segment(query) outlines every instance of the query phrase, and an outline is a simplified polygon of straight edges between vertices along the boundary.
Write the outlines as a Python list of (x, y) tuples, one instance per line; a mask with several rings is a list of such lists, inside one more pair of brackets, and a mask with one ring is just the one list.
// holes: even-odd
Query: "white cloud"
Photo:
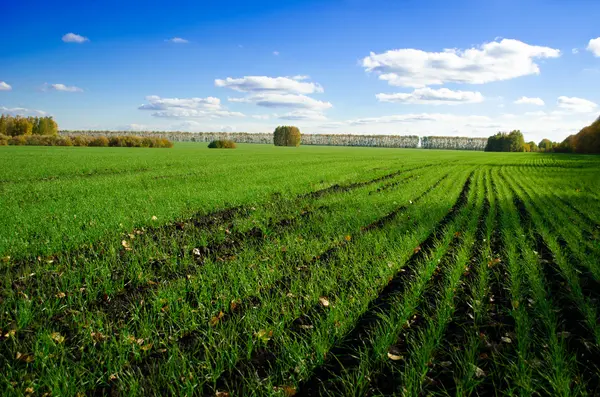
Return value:
[(572, 49), (572, 54), (577, 54), (579, 53), (579, 49), (575, 48)]
[(118, 129), (125, 131), (150, 131), (151, 129), (148, 125), (132, 123), (133, 124), (128, 124)]
[(277, 56), (280, 55), (279, 51), (273, 51), (273, 55)]
[(271, 118), (271, 116), (269, 115), (252, 115), (251, 117), (255, 119), (262, 120), (267, 120)]
[(25, 116), (45, 116), (48, 114), (47, 113), (43, 111), (25, 108), (19, 107), (13, 108), (9, 108), (2, 106), (0, 106), (0, 114), (7, 114), (13, 116), (18, 116), (16, 115)]
[(285, 120), (312, 121), (320, 121), (327, 120), (327, 117), (318, 111), (308, 110), (299, 110), (297, 111), (293, 111), (279, 116), (279, 119)]
[(146, 100), (150, 103), (141, 105), (138, 109), (143, 110), (153, 110), (152, 116), (166, 118), (214, 118), (237, 117), (243, 117), (244, 115), (238, 112), (233, 112), (223, 109), (219, 98), (212, 97), (202, 98), (162, 98), (156, 95), (146, 96)]
[(324, 91), (322, 86), (316, 83), (302, 81), (308, 79), (308, 76), (280, 77), (254, 76), (245, 76), (241, 78), (234, 78), (228, 77), (225, 79), (216, 79), (214, 84), (218, 87), (226, 87), (241, 92), (270, 92), (293, 93), (302, 94), (321, 93)]
[(408, 104), (431, 104), (435, 105), (446, 104), (452, 105), (470, 103), (481, 103), (484, 99), (483, 95), (479, 92), (467, 91), (454, 91), (447, 88), (435, 89), (426, 87), (424, 88), (415, 89), (412, 93), (379, 94), (375, 95), (380, 102), (388, 102)]
[(587, 49), (587, 50), (593, 53), (595, 57), (600, 57), (600, 37), (597, 38), (593, 39), (591, 39), (588, 44)]
[(12, 90), (12, 86), (7, 83), (3, 81), (0, 81), (0, 91), (8, 91)]
[(540, 106), (544, 106), (545, 104), (543, 100), (541, 98), (537, 97), (529, 97), (523, 96), (515, 101), (514, 103), (516, 104), (533, 105)]
[(185, 39), (178, 37), (174, 37), (172, 38), (164, 41), (172, 43), (181, 44), (189, 43), (189, 41)]
[(398, 123), (433, 122), (467, 121), (476, 122), (489, 122), (490, 118), (486, 116), (459, 116), (451, 114), (429, 113), (422, 113), (418, 114), (405, 114), (395, 115), (349, 120), (347, 123), (351, 125), (362, 125), (377, 124)]
[(591, 101), (581, 98), (574, 97), (560, 96), (557, 102), (558, 107), (565, 110), (570, 112), (583, 113), (587, 113), (595, 111), (597, 107), (597, 104)]
[(274, 93), (266, 93), (264, 94), (257, 94), (242, 98), (229, 98), (229, 102), (246, 103), (253, 103), (259, 106), (271, 108), (291, 108), (317, 110), (324, 110), (332, 107), (332, 103), (316, 100), (305, 95)]
[(51, 90), (53, 91), (68, 92), (83, 92), (83, 89), (80, 88), (75, 86), (67, 86), (63, 84), (51, 84), (45, 83), (43, 87), (42, 88), (43, 91), (47, 91)]
[(68, 43), (83, 43), (89, 41), (89, 39), (80, 35), (72, 33), (67, 33), (62, 37), (62, 41)]
[(167, 110), (171, 108), (194, 109), (213, 109), (217, 110), (221, 108), (221, 102), (219, 98), (212, 97), (202, 98), (162, 98), (156, 95), (146, 96), (146, 100), (150, 103), (139, 106), (139, 110)]
[(511, 39), (504, 39), (483, 44), (477, 48), (471, 48), (466, 50), (446, 49), (442, 52), (430, 52), (414, 49), (397, 49), (378, 54), (373, 52), (362, 60), (362, 65), (366, 71), (377, 73), (380, 79), (385, 81), (394, 86), (403, 86), (419, 88), (429, 85), (440, 85), (448, 82), (453, 83), (483, 84), (489, 82), (505, 80), (527, 75), (540, 73), (539, 67), (533, 60), (543, 58), (555, 58), (560, 56), (560, 51), (549, 47), (535, 46)]

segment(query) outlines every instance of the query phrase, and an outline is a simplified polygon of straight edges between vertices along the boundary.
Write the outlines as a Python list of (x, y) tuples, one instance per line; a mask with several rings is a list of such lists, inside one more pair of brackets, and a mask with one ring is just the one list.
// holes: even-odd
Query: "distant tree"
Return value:
[(26, 118), (20, 116), (16, 116), (13, 120), (8, 131), (8, 135), (15, 136), (20, 136), (31, 135), (33, 128), (33, 124)]
[(553, 142), (548, 139), (542, 139), (539, 144), (539, 150), (545, 152), (551, 151), (553, 147)]
[(531, 152), (537, 152), (539, 151), (539, 147), (538, 146), (534, 141), (531, 141), (527, 143), (529, 146)]
[(291, 126), (279, 126), (274, 130), (273, 141), (275, 146), (299, 146), (301, 141), (301, 135), (300, 131), (297, 127)]
[(520, 130), (513, 130), (508, 134), (508, 138), (510, 142), (510, 146), (509, 151), (512, 152), (523, 152), (525, 143), (523, 135)]

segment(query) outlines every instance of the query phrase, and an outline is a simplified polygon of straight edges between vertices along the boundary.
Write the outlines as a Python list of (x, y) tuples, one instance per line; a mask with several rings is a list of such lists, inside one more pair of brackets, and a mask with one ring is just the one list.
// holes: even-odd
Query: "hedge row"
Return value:
[(138, 147), (161, 148), (169, 148), (173, 147), (173, 143), (167, 139), (163, 138), (128, 136), (113, 136), (109, 137), (103, 136), (84, 136), (80, 135), (70, 136), (42, 135), (28, 135), (10, 136), (0, 135), (0, 146), (12, 145), (19, 146), (23, 145), (34, 146), (80, 146), (103, 147)]

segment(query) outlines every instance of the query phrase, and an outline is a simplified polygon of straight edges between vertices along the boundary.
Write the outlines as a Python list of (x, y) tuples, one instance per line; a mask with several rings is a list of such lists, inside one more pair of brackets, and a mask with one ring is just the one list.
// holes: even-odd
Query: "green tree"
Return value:
[(531, 153), (532, 152), (537, 152), (539, 151), (539, 147), (538, 146), (534, 141), (531, 141), (527, 143), (529, 145)]
[(523, 152), (525, 149), (525, 144), (524, 137), (520, 130), (513, 130), (508, 134), (508, 138), (510, 143), (509, 150), (507, 151), (514, 152)]
[(10, 130), (8, 131), (8, 135), (15, 136), (20, 136), (31, 135), (33, 128), (33, 124), (26, 118), (19, 116), (15, 116), (10, 126)]
[(273, 136), (274, 146), (299, 146), (301, 141), (301, 135), (300, 131), (297, 127), (293, 126), (278, 126), (275, 130)]
[(553, 147), (553, 142), (548, 139), (542, 139), (539, 144), (539, 150), (545, 152), (551, 151)]

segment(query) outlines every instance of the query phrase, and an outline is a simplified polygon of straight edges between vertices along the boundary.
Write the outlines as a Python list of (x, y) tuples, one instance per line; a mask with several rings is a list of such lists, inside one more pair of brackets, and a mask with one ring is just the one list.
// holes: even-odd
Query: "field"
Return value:
[(600, 306), (600, 156), (328, 147), (276, 148), (264, 145), (241, 145), (235, 150), (208, 150), (205, 144), (187, 143), (171, 149), (0, 147), (0, 388), (4, 395), (156, 395), (201, 396), (274, 395), (285, 396), (436, 395), (597, 395), (600, 391)]

